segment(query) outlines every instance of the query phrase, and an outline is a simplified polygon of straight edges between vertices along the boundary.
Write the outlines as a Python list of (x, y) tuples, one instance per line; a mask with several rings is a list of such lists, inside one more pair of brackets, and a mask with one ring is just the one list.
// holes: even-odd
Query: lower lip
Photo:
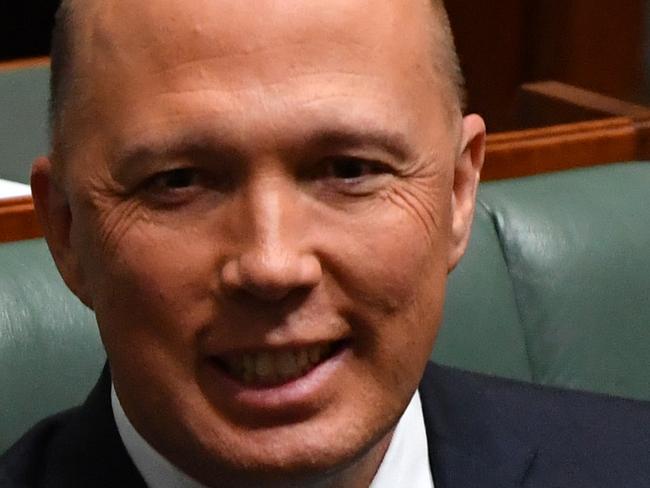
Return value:
[(299, 417), (309, 416), (315, 409), (321, 408), (323, 403), (328, 400), (328, 386), (332, 384), (341, 365), (351, 353), (349, 346), (344, 345), (332, 356), (311, 370), (305, 375), (281, 384), (270, 386), (248, 385), (231, 376), (212, 360), (209, 361), (208, 374), (208, 388), (215, 403), (225, 408), (238, 416), (245, 415), (255, 419), (255, 422), (263, 422), (263, 420), (280, 416)]

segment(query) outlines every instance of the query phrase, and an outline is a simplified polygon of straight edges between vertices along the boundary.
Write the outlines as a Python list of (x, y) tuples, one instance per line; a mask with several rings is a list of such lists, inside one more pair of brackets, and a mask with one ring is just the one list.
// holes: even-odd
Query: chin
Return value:
[[(168, 456), (176, 464), (207, 485), (219, 484), (219, 480), (238, 480), (236, 486), (274, 486), (275, 482), (284, 486), (288, 483), (299, 485), (313, 481), (337, 476), (359, 463), (371, 452), (382, 445), (384, 440), (392, 430), (394, 421), (380, 431), (371, 432), (366, 426), (378, 423), (362, 422), (360, 418), (352, 421), (341, 419), (332, 421), (324, 414), (322, 418), (312, 418), (293, 425), (247, 429), (204, 418), (206, 423), (194, 421), (186, 435), (188, 440), (193, 438), (197, 449), (190, 458), (174, 459)], [(177, 453), (182, 452), (179, 448), (173, 450)]]

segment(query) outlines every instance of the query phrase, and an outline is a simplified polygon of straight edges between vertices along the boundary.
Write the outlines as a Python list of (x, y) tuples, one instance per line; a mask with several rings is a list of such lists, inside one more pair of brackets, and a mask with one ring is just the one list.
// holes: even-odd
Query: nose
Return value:
[(295, 290), (305, 290), (315, 287), (323, 277), (320, 261), (304, 237), (302, 222), (304, 214), (299, 207), (296, 196), (283, 185), (273, 181), (268, 181), (257, 185), (249, 191), (243, 202), (237, 225), (237, 251), (227, 259), (221, 270), (221, 281), (225, 289), (231, 292), (242, 292), (264, 301), (280, 301)]

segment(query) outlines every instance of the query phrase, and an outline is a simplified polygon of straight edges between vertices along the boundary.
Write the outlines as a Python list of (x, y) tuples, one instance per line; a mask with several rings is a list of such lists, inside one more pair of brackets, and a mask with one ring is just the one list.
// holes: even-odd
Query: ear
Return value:
[(484, 121), (480, 116), (474, 114), (464, 117), (462, 125), (462, 136), (459, 156), (455, 164), (452, 197), (452, 214), (451, 243), (448, 262), (448, 272), (452, 271), (458, 263), (466, 250), (469, 240), (475, 206), (476, 195), (485, 153), (486, 130)]
[(38, 157), (33, 163), (31, 175), (31, 182), (32, 194), (36, 213), (43, 230), (47, 243), (56, 265), (67, 286), (84, 304), (91, 308), (91, 302), (85, 288), (82, 270), (78, 255), (73, 248), (71, 239), (72, 223), (72, 215), (70, 209), (69, 199), (63, 184), (55, 178), (50, 159), (43, 157)]

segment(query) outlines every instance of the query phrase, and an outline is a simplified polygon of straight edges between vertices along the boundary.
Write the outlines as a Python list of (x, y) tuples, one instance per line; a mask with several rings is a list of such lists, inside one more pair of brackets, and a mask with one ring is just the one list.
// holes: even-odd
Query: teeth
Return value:
[(309, 365), (309, 354), (305, 349), (301, 349), (297, 352), (296, 357), (296, 363), (298, 368), (302, 370), (303, 369), (307, 366)]
[(256, 367), (255, 371), (258, 376), (263, 377), (268, 377), (272, 376), (275, 372), (275, 370), (273, 358), (270, 353), (262, 353), (257, 356), (256, 361)]
[(285, 352), (278, 355), (276, 361), (277, 368), (279, 375), (283, 378), (290, 378), (296, 376), (299, 372), (296, 359), (295, 354), (291, 352)]
[(293, 350), (288, 350), (277, 352), (264, 352), (253, 354), (244, 354), (240, 356), (221, 358), (230, 374), (247, 384), (272, 385), (281, 383), (304, 375), (330, 356), (332, 351), (331, 343)]
[(313, 346), (308, 349), (308, 357), (310, 362), (313, 363), (317, 363), (320, 357), (321, 351), (321, 349), (317, 346)]
[(251, 355), (246, 353), (243, 357), (243, 364), (242, 364), (244, 372), (254, 372), (256, 368), (256, 362), (255, 358)]

